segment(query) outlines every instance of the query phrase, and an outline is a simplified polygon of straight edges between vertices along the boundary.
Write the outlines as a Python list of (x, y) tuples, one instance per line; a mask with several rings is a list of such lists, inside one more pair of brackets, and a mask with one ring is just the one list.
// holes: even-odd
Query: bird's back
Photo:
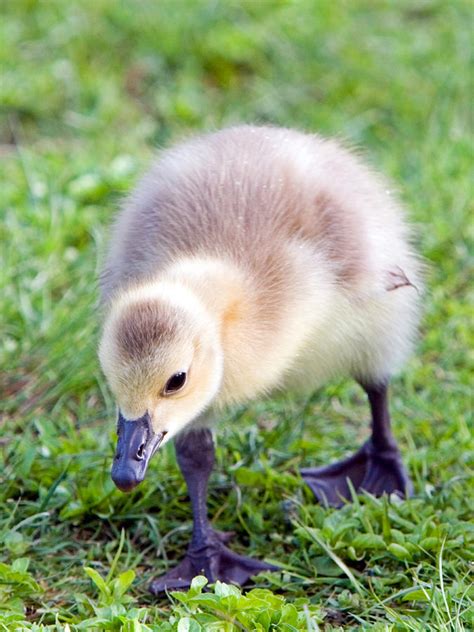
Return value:
[(291, 130), (267, 127), (240, 126), (196, 138), (165, 152), (127, 200), (114, 228), (108, 257), (102, 277), (102, 287), (105, 300), (117, 288), (157, 274), (173, 260), (188, 255), (227, 257), (243, 267), (272, 270), (277, 262), (281, 270), (285, 244), (298, 240), (312, 246), (329, 261), (339, 282), (350, 283), (378, 264), (368, 242), (391, 234), (391, 251), (403, 242), (404, 226), (389, 196), (369, 172), (351, 155), (333, 142)]

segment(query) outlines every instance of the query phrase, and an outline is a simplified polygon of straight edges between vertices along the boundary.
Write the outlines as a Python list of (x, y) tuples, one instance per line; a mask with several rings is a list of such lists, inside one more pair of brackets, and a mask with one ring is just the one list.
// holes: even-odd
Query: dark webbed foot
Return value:
[(321, 503), (337, 507), (343, 505), (345, 500), (351, 500), (351, 493), (348, 482), (348, 478), (356, 492), (366, 491), (376, 496), (380, 496), (384, 494), (396, 493), (403, 497), (409, 496), (412, 491), (411, 482), (401, 460), (400, 453), (396, 447), (387, 448), (382, 451), (375, 448), (370, 439), (361, 449), (352, 456), (344, 460), (325, 467), (315, 468), (305, 468), (300, 471), (304, 479)]
[(191, 544), (184, 559), (174, 568), (164, 575), (153, 580), (150, 586), (150, 591), (156, 595), (167, 590), (174, 590), (188, 588), (196, 575), (205, 575), (211, 583), (219, 580), (228, 583), (243, 585), (253, 576), (263, 571), (274, 571), (279, 569), (275, 566), (250, 558), (236, 554), (226, 547), (224, 543), (230, 539), (232, 535), (209, 530), (205, 543), (196, 545)]

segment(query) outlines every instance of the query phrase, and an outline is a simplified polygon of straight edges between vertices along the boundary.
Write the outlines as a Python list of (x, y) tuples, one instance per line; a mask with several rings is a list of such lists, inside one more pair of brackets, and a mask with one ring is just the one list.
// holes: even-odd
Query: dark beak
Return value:
[(148, 412), (143, 416), (135, 420), (125, 420), (120, 411), (117, 428), (118, 441), (111, 473), (112, 479), (117, 487), (122, 491), (126, 492), (130, 491), (143, 481), (150, 459), (160, 446), (166, 432), (155, 434), (152, 429), (150, 416)]

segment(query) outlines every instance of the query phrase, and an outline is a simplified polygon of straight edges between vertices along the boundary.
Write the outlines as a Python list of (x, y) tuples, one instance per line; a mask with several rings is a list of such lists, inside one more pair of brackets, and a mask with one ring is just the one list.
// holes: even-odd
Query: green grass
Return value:
[[(472, 428), (470, 424), (469, 306), (472, 224), (468, 220), (472, 150), (469, 123), (470, 3), (427, 0), (418, 2), (281, 0), (120, 2), (93, 0), (77, 2), (17, 0), (2, 3), (0, 62), (1, 67), (0, 192), (1, 427), (0, 448), (0, 629), (192, 630), (356, 630), (468, 630), (473, 628), (471, 571), (473, 560), (472, 493)], [(219, 584), (206, 594), (198, 580), (190, 593), (156, 600), (147, 595), (147, 583), (182, 555), (191, 529), (186, 490), (169, 447), (154, 459), (147, 481), (129, 496), (115, 490), (109, 475), (114, 439), (114, 406), (97, 366), (96, 274), (109, 223), (121, 197), (148, 163), (155, 148), (198, 130), (210, 129), (238, 121), (273, 122), (342, 137), (365, 149), (368, 158), (393, 180), (418, 227), (419, 247), (429, 265), (424, 319), (417, 353), (393, 384), (392, 406), (395, 429), (415, 485), (415, 497), (404, 504), (364, 498), (338, 511), (318, 507), (298, 475), (299, 465), (326, 463), (350, 451), (367, 433), (368, 412), (359, 388), (349, 382), (333, 384), (306, 400), (282, 397), (226, 414), (218, 440), (218, 460), (210, 491), (210, 510), (217, 528), (236, 531), (233, 549), (278, 562), (285, 572), (259, 578), (256, 592), (240, 591)]]

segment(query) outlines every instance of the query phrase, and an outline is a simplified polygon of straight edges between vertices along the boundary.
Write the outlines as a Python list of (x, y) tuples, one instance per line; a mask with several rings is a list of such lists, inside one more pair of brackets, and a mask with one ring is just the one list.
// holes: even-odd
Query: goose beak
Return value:
[(155, 434), (152, 429), (150, 416), (148, 412), (143, 416), (135, 420), (126, 420), (119, 411), (119, 416), (117, 428), (118, 439), (116, 451), (111, 472), (112, 479), (117, 487), (124, 492), (129, 492), (144, 480), (148, 465), (151, 458), (158, 449), (167, 432)]

